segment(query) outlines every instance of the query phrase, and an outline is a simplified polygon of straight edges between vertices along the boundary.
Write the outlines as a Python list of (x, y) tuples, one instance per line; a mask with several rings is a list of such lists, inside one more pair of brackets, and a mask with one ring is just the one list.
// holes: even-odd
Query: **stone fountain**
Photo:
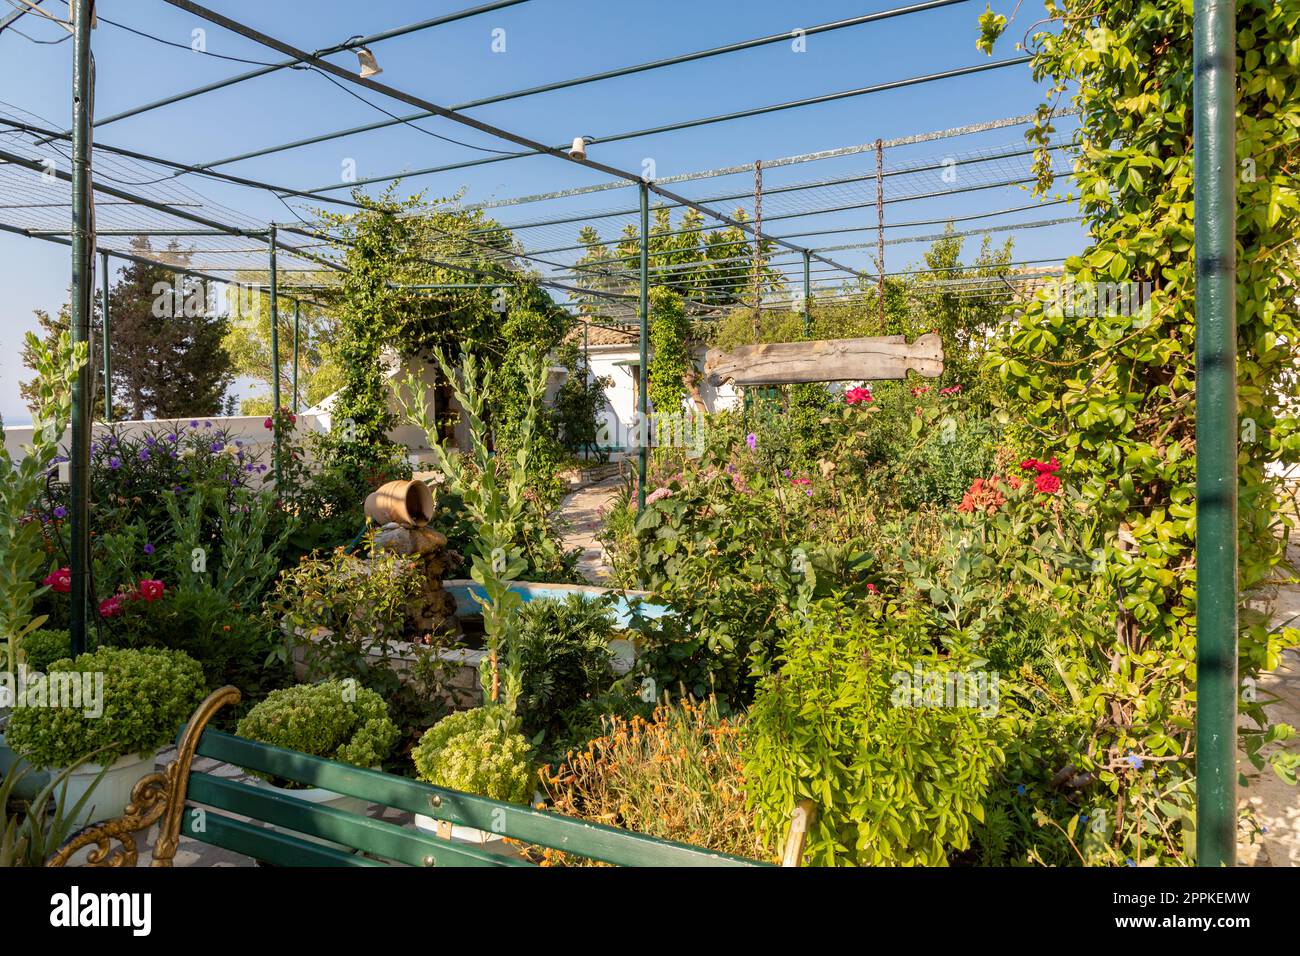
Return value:
[(459, 632), (455, 601), (443, 586), (443, 580), (452, 569), (460, 563), (460, 556), (448, 549), (446, 536), (426, 526), (434, 514), (434, 497), (428, 485), (419, 480), (389, 482), (367, 497), (365, 504), (365, 515), (381, 526), (375, 541), (376, 547), (410, 558), (421, 569), (419, 593), (407, 608), (410, 625), (427, 641), (434, 635)]

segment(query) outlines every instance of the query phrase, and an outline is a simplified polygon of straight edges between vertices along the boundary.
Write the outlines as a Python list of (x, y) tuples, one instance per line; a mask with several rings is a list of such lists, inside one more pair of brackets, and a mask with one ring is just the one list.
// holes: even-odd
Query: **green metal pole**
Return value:
[[(90, 48), (91, 0), (78, 0), (73, 6), (73, 124), (71, 185), (72, 189), (72, 271), (71, 336), (74, 343), (89, 343), (93, 291), (91, 277), (95, 245), (91, 230), (91, 132), (94, 80)], [(90, 551), (89, 545), (90, 439), (92, 414), (91, 391), (92, 369), (82, 364), (74, 383), (71, 408), (70, 501), (71, 564), (70, 615), (70, 653), (75, 657), (86, 649)]]
[(268, 237), (269, 249), (269, 288), (272, 406), (274, 473), (277, 489), (280, 484), (280, 441), (279, 412), (281, 403), (280, 386), (280, 368), (278, 342), (278, 297), (276, 255), (277, 249), (277, 239), (276, 226), (271, 224)]
[(109, 253), (101, 252), (102, 279), (101, 281), (102, 297), (101, 311), (103, 328), (102, 335), (104, 404), (104, 416), (106, 422), (111, 423), (113, 419), (112, 396), (111, 341), (109, 295), (110, 290), (109, 263)]
[(639, 351), (638, 442), (638, 513), (645, 508), (649, 434), (648, 417), (648, 290), (649, 191), (648, 183), (642, 180), (639, 187), (640, 203), (640, 282), (639, 315), (640, 320)]
[(811, 254), (807, 249), (803, 253), (803, 277), (804, 295), (803, 318), (803, 329), (805, 337), (809, 335), (811, 328), (811, 270), (810, 266)]
[(300, 300), (294, 300), (294, 309), (293, 350), (292, 377), (292, 409), (295, 415), (299, 412), (299, 362), (300, 340)]
[(1194, 0), (1194, 208), (1196, 273), (1197, 605), (1197, 849), (1199, 866), (1233, 866), (1236, 857), (1237, 579), (1237, 433), (1236, 358), (1235, 8), (1233, 0)]

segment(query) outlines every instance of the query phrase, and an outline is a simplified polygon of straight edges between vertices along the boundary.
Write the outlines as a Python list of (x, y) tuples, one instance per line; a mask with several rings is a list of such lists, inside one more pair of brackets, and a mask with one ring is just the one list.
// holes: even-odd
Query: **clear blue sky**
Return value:
[[(903, 0), (829, 0), (794, 5), (782, 0), (657, 0), (532, 0), (517, 6), (374, 46), (385, 73), (378, 79), (444, 104), (900, 6)], [(474, 110), (472, 115), (548, 143), (636, 129), (986, 62), (974, 45), (983, 2), (972, 2), (808, 38), (806, 53), (795, 54), (787, 43)], [(662, 176), (946, 128), (1031, 111), (1042, 94), (1024, 66), (792, 111), (595, 147), (592, 156), (630, 170), (652, 156)], [(97, 140), (190, 162), (205, 161), (383, 117), (310, 72), (285, 71), (102, 128)], [(472, 5), (474, 0), (380, 0), (207, 0), (214, 9), (309, 50)], [(99, 70), (95, 109), (100, 117), (251, 68), (159, 44), (102, 23), (92, 36)], [(471, 151), (398, 127), (229, 166), (227, 171), (307, 189), (337, 180), (343, 159), (355, 159), (360, 177), (470, 158)], [(17, 392), (19, 343), (35, 308), (58, 309), (69, 282), (69, 253), (66, 247), (0, 233), (0, 412), (10, 424), (27, 419)], [(0, 99), (66, 127), (70, 119), (71, 42), (39, 46), (9, 30), (0, 36)], [(469, 200), (520, 195), (599, 182), (590, 171), (545, 156), (408, 181), (438, 197), (466, 187)], [(281, 56), (156, 0), (99, 0), (103, 15), (189, 47), (194, 29), (205, 28), (208, 51), (260, 60), (279, 60)], [(190, 179), (197, 191), (262, 219), (287, 219), (285, 208), (266, 194)], [(1017, 236), (1017, 258), (1059, 257), (1080, 247), (1080, 229), (1070, 225)], [(898, 218), (929, 218), (1021, 204), (1029, 198), (1009, 190), (999, 196), (899, 209)], [(1038, 12), (1036, 7), (1022, 11), (995, 52), (998, 59), (1015, 55), (1014, 43)], [(502, 144), (445, 121), (424, 121), (429, 128), (468, 142), (500, 148)], [(60, 28), (28, 15), (17, 26), (32, 37), (55, 39)], [(1005, 130), (961, 146), (1007, 146), (1019, 141), (1020, 130)], [(917, 161), (946, 155), (944, 145), (931, 143), (900, 156)], [(891, 250), (891, 269), (919, 258), (919, 246)], [(492, 52), (492, 30), (505, 29), (506, 53)], [(45, 0), (49, 10), (66, 17), (64, 0)], [(1012, 0), (994, 0), (993, 9), (1011, 15)], [(823, 245), (864, 239), (858, 235), (823, 239)], [(1060, 206), (1032, 218), (1066, 215), (1070, 207)], [(382, 100), (385, 108), (405, 114), (409, 106)], [(866, 253), (844, 253), (844, 260), (863, 264)], [(355, 59), (347, 54), (334, 61), (355, 68)]]

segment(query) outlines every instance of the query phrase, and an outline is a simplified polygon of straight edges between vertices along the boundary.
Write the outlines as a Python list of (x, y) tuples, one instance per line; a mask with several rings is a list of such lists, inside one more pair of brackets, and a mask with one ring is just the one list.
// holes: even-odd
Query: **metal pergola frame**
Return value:
[[(1237, 480), (1235, 364), (1235, 9), (1231, 0), (1194, 0), (1194, 130), (1197, 398), (1197, 862), (1203, 866), (1231, 865), (1235, 861), (1237, 660)], [(288, 189), (220, 172), (214, 168), (243, 159), (431, 117), (445, 119), (523, 150), (402, 174), (416, 176), (544, 154), (609, 176), (615, 181), (589, 190), (636, 186), (639, 223), (638, 294), (613, 296), (636, 301), (640, 330), (640, 414), (645, 420), (651, 194), (679, 208), (693, 209), (752, 238), (756, 249), (767, 241), (797, 257), (803, 270), (805, 323), (810, 308), (813, 261), (860, 279), (872, 278), (825, 255), (822, 250), (762, 231), (761, 209), (756, 195), (756, 222), (743, 222), (667, 188), (668, 179), (655, 181), (468, 117), (461, 110), (747, 49), (789, 38), (785, 33), (447, 107), (353, 73), (323, 59), (331, 54), (527, 1), (502, 0), (308, 53), (190, 0), (162, 1), (283, 55), (285, 60), (95, 121), (93, 115), (94, 76), (90, 52), (93, 0), (71, 0), (73, 52), (73, 124), (67, 133), (42, 128), (43, 142), (71, 142), (71, 229), (67, 236), (0, 224), (0, 229), (72, 246), (72, 339), (89, 342), (96, 251), (102, 257), (106, 338), (108, 257), (142, 258), (97, 247), (92, 218), (93, 190), (149, 207), (150, 198), (92, 182), (92, 129), (282, 69), (309, 69), (407, 105), (420, 112), (203, 164), (182, 164), (112, 147), (97, 148), (171, 167), (174, 176), (197, 174), (290, 196), (355, 207), (359, 204), (322, 195), (340, 188)], [(89, 456), (93, 368), (82, 366), (73, 389), (71, 465), (72, 603), (71, 635), (73, 654), (85, 648), (89, 569)], [(223, 235), (239, 235), (267, 244), (275, 409), (279, 409), (278, 302), (277, 253), (284, 251), (336, 271), (343, 266), (283, 242), (280, 232), (322, 239), (316, 231), (273, 222), (263, 230), (241, 229), (165, 203), (161, 211)], [(1031, 58), (1019, 57), (648, 129), (593, 138), (593, 142), (611, 142), (760, 115), (1023, 64)], [(814, 28), (823, 32), (946, 6), (960, 0), (935, 0)], [(851, 150), (876, 152), (876, 186), (882, 181), (881, 140)], [(511, 276), (447, 264), (474, 277), (510, 281)], [(879, 280), (883, 290), (883, 211), (877, 224)], [(178, 273), (216, 280), (213, 274), (159, 262)], [(0, 152), (0, 158), (17, 165), (32, 165), (26, 157)], [(393, 174), (345, 184), (352, 187), (393, 179)], [(111, 376), (111, 356), (105, 348), (103, 375)], [(640, 474), (645, 474), (646, 446), (640, 442)], [(758, 163), (732, 169), (761, 174)], [(0, 20), (1, 30), (22, 12)]]

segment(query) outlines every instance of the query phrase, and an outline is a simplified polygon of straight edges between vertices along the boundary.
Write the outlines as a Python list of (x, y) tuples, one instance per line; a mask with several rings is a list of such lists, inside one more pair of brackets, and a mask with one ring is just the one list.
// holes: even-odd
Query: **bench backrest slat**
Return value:
[(197, 754), (306, 785), (324, 788), (384, 806), (396, 808), (604, 862), (628, 866), (762, 866), (767, 864), (568, 817), (434, 786), (414, 780), (335, 762), (229, 735), (209, 728), (202, 733)]
[(212, 811), (206, 811), (201, 816), (187, 810), (182, 816), (181, 832), (196, 840), (278, 866), (314, 867), (365, 866), (383, 866), (384, 864), (347, 851), (310, 842), (267, 828), (256, 823), (243, 821)]
[(191, 773), (188, 796), (191, 801), (320, 838), (384, 858), (415, 866), (497, 866), (506, 865), (529, 866), (527, 862), (517, 857), (509, 857), (447, 840), (338, 808), (316, 804), (260, 786), (241, 783), (202, 773)]

